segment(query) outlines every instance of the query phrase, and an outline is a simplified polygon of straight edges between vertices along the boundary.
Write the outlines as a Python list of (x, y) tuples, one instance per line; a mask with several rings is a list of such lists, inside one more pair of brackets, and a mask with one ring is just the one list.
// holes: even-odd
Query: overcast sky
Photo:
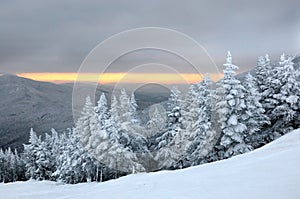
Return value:
[(234, 57), (234, 62), (240, 66), (241, 70), (245, 70), (255, 64), (257, 56), (269, 53), (273, 60), (278, 59), (279, 54), (283, 52), (294, 54), (298, 52), (300, 47), (300, 0), (243, 1), (239, 0), (223, 1), (202, 0), (192, 1), (176, 1), (172, 0), (166, 1), (159, 0), (143, 1), (139, 0), (133, 1), (115, 1), (111, 0), (103, 1), (63, 1), (59, 0), (43, 1), (36, 1), (30, 0), (24, 1), (6, 0), (0, 2), (0, 72), (7, 73), (42, 72), (76, 72), (86, 55), (100, 42), (112, 35), (128, 29), (150, 26), (170, 28), (184, 33), (192, 37), (205, 47), (219, 66), (224, 62), (227, 50), (231, 50)]

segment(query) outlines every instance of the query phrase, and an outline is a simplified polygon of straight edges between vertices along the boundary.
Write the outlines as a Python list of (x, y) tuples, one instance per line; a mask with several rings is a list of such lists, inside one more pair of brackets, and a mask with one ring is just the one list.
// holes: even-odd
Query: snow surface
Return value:
[(255, 151), (242, 155), (237, 156), (230, 159), (176, 171), (164, 171), (153, 173), (132, 175), (102, 183), (85, 183), (73, 185), (66, 185), (55, 182), (50, 182), (46, 181), (42, 182), (35, 181), (19, 182), (4, 184), (0, 184), (0, 198), (12, 199), (19, 198), (25, 199), (46, 198), (74, 198), (127, 199), (154, 199), (161, 198), (184, 199), (189, 198), (194, 199), (198, 198), (211, 199), (232, 199), (237, 198), (242, 199), (252, 198), (290, 199), (295, 198), (300, 198), (300, 128)]

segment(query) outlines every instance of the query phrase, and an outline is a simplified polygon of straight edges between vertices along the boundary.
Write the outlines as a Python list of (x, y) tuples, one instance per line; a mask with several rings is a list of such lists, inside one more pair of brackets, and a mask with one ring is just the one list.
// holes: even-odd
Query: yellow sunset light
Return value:
[[(199, 74), (183, 73), (178, 74), (172, 73), (105, 73), (101, 74), (93, 73), (84, 73), (79, 75), (76, 73), (19, 73), (18, 76), (31, 79), (38, 81), (52, 82), (59, 83), (64, 83), (77, 81), (84, 82), (98, 82), (102, 84), (116, 83), (120, 82), (127, 83), (141, 83), (154, 82), (158, 83), (171, 84), (196, 83), (202, 80), (203, 75)], [(219, 74), (210, 74), (211, 80), (216, 81), (223, 77)]]

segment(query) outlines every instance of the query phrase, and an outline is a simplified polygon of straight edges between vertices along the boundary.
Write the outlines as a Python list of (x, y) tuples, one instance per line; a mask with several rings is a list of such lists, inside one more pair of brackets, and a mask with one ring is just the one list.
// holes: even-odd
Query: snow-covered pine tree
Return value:
[(135, 153), (127, 147), (125, 147), (116, 140), (111, 140), (111, 144), (108, 149), (106, 153), (104, 153), (102, 157), (100, 158), (105, 159), (105, 165), (110, 168), (112, 168), (115, 172), (115, 178), (119, 177), (120, 175), (133, 173), (137, 171), (138, 172), (144, 172), (145, 168), (138, 162), (138, 159)]
[(24, 146), (24, 160), (20, 158), (16, 160), (20, 166), (19, 167), (19, 173), (22, 173), (24, 169), (22, 165), (26, 164), (25, 165), (26, 170), (25, 174), (27, 178), (35, 179), (40, 180), (51, 180), (53, 179), (52, 175), (55, 171), (57, 162), (56, 161), (59, 149), (56, 149), (58, 136), (54, 129), (51, 136), (46, 133), (44, 142), (43, 140), (42, 142), (41, 137), (37, 137), (35, 132), (31, 128), (30, 135), (29, 144)]
[(0, 149), (0, 182), (4, 182), (5, 178), (5, 164), (4, 166), (5, 162), (5, 155), (1, 147)]
[(126, 130), (128, 129), (128, 125), (132, 124), (131, 123), (132, 116), (130, 110), (130, 99), (126, 92), (127, 91), (123, 88), (121, 91), (119, 98), (120, 106), (119, 110), (120, 122), (120, 126), (121, 128)]
[[(89, 97), (87, 98), (86, 103), (83, 109), (82, 114), (77, 123), (76, 122), (76, 127), (69, 136), (73, 139), (70, 140), (74, 150), (78, 152), (77, 162), (79, 161), (78, 165), (81, 165), (83, 172), (81, 175), (84, 175), (81, 180), (91, 181), (100, 180), (102, 176), (99, 176), (101, 171), (103, 172), (99, 158), (103, 152), (103, 145), (107, 144), (108, 140), (108, 135), (106, 127), (109, 117), (109, 113), (107, 105), (107, 101), (105, 96), (103, 93), (100, 98), (96, 107), (93, 107)], [(80, 137), (81, 143), (76, 144), (75, 141)], [(66, 151), (67, 155), (71, 151)], [(76, 172), (80, 174), (80, 169)], [(75, 172), (73, 176), (78, 176)], [(79, 180), (76, 177), (76, 179), (74, 183)], [(97, 171), (96, 173), (95, 168)]]
[[(193, 103), (196, 104), (195, 111), (195, 115), (197, 116), (194, 121), (190, 123), (191, 127), (188, 129), (191, 129), (187, 135), (187, 144), (185, 148), (185, 157), (188, 166), (193, 165), (198, 165), (202, 160), (213, 148), (215, 143), (214, 139), (215, 133), (211, 126), (212, 114), (212, 104), (211, 85), (212, 83), (207, 74), (202, 81), (197, 85), (197, 93), (195, 93), (196, 99)], [(192, 108), (194, 106), (191, 104)]]
[(164, 113), (163, 108), (162, 108), (158, 105), (152, 105), (150, 108), (149, 113), (150, 119), (146, 124), (146, 130), (148, 130), (151, 132), (143, 133), (144, 136), (146, 134), (147, 137), (149, 137), (158, 133), (165, 128), (166, 119)]
[(36, 162), (38, 167), (39, 175), (39, 179), (42, 180), (51, 180), (53, 172), (55, 172), (56, 168), (56, 155), (58, 154), (53, 154), (54, 141), (52, 137), (48, 134), (46, 132), (45, 136), (45, 140), (40, 143), (39, 148), (39, 153), (37, 154), (37, 158)]
[[(69, 142), (67, 134), (64, 132), (59, 135), (58, 134), (58, 139), (56, 143), (57, 150), (56, 152), (56, 156), (55, 160), (56, 164), (56, 169), (54, 173), (52, 175), (52, 179), (54, 179), (57, 181), (64, 181), (61, 176), (63, 176), (62, 171), (63, 173), (62, 168), (63, 166), (67, 160), (68, 157), (65, 155), (65, 151), (67, 151), (68, 147), (68, 142)], [(72, 130), (68, 129), (69, 132)]]
[(298, 128), (298, 126), (294, 124), (294, 119), (299, 115), (300, 95), (300, 86), (299, 82), (300, 72), (294, 68), (294, 64), (292, 61), (292, 57), (287, 57), (283, 54), (280, 61), (279, 65), (282, 66), (277, 70), (280, 75), (281, 79), (280, 80), (280, 90), (272, 96), (280, 103), (272, 110), (272, 114), (276, 120), (281, 122), (282, 128), (286, 128), (287, 130), (281, 133), (285, 133), (293, 128)]
[(256, 82), (253, 76), (249, 73), (248, 73), (244, 82), (243, 81), (243, 85), (245, 89), (245, 97), (246, 109), (242, 116), (243, 120), (247, 121), (246, 122), (247, 130), (245, 133), (246, 139), (245, 137), (245, 142), (249, 145), (250, 145), (254, 148), (260, 147), (261, 146), (265, 144), (265, 136), (261, 130), (263, 126), (270, 124), (269, 119), (265, 114), (265, 111), (260, 102), (261, 100), (261, 95), (259, 92), (255, 83)]
[(7, 157), (7, 153), (1, 149), (0, 154), (0, 158), (1, 168), (0, 173), (1, 171), (1, 182), (9, 182), (11, 180), (9, 174), (9, 166), (10, 168), (9, 162), (9, 158)]
[(9, 148), (4, 151), (1, 148), (0, 151), (0, 182), (13, 182), (21, 180), (25, 180), (25, 166), (24, 162), (18, 154), (17, 150), (15, 149), (13, 153), (10, 148)]
[[(107, 120), (106, 129), (108, 133), (108, 142), (104, 145), (105, 151), (100, 157), (104, 164), (111, 168), (115, 170), (115, 178), (123, 174), (130, 173), (134, 170), (138, 172), (142, 172), (146, 170), (139, 162), (138, 158), (134, 152), (130, 147), (131, 139), (127, 132), (119, 126), (121, 124), (118, 121), (120, 118), (116, 111), (118, 111), (118, 105), (117, 101), (115, 97), (113, 97), (111, 108), (111, 117)], [(123, 92), (123, 98), (125, 95)]]
[(182, 99), (181, 92), (175, 87), (171, 90), (171, 94), (168, 103), (168, 108), (167, 127), (156, 139), (157, 144), (156, 145), (156, 154), (154, 158), (158, 163), (159, 169), (172, 169), (184, 167), (183, 166), (184, 159), (183, 154), (184, 141), (182, 135), (183, 134), (181, 126), (182, 124), (182, 118), (181, 111)]
[(94, 124), (95, 128), (94, 127), (90, 138), (91, 142), (91, 149), (93, 150), (89, 151), (94, 154), (97, 159), (106, 149), (106, 145), (108, 145), (109, 139), (107, 130), (110, 117), (110, 111), (108, 110), (106, 98), (104, 94), (102, 94), (98, 102), (98, 104), (96, 108), (95, 106), (95, 111), (98, 117), (98, 123), (99, 125), (97, 127), (97, 123)]
[(16, 163), (16, 159), (14, 155), (11, 150), (11, 148), (9, 148), (5, 150), (5, 156), (6, 178), (6, 182), (13, 182), (17, 180), (17, 175), (16, 170), (17, 166)]
[[(271, 68), (269, 56), (267, 53), (264, 58), (264, 56), (259, 56), (257, 61), (257, 65), (255, 68), (255, 75), (256, 73), (255, 83), (259, 92), (260, 93), (262, 94), (265, 90), (269, 88), (269, 86), (266, 81), (270, 74), (271, 70)], [(262, 97), (264, 97), (263, 95)]]
[[(283, 98), (287, 99), (288, 95), (286, 91), (283, 91), (289, 86), (286, 86), (288, 81), (295, 81), (291, 79), (297, 79), (298, 74), (297, 70), (294, 70), (292, 59), (282, 53), (279, 63), (273, 65), (272, 69), (270, 70), (268, 78), (266, 80), (267, 89), (262, 93), (262, 103), (263, 107), (266, 111), (267, 116), (269, 117), (271, 122), (270, 129), (267, 129), (265, 133), (266, 135), (265, 142), (269, 142), (292, 130), (294, 125), (291, 123), (294, 123), (293, 120), (294, 119), (290, 120), (296, 112), (290, 109), (289, 103), (286, 102)], [(295, 82), (296, 88), (299, 80)], [(295, 90), (291, 92), (297, 93), (297, 91)], [(297, 96), (297, 94), (292, 94), (293, 96)], [(296, 99), (292, 97), (288, 99)], [(289, 84), (290, 87), (293, 84)], [(284, 94), (281, 94), (282, 90)]]
[(221, 81), (221, 84), (218, 85), (219, 87), (217, 91), (217, 97), (216, 101), (218, 101), (216, 105), (217, 112), (219, 116), (219, 121), (221, 125), (221, 138), (220, 143), (221, 149), (220, 158), (227, 158), (239, 154), (244, 153), (250, 150), (250, 146), (247, 145), (244, 140), (245, 138), (244, 132), (245, 134), (247, 127), (241, 115), (245, 110), (246, 106), (244, 101), (245, 89), (241, 84), (241, 82), (234, 77), (235, 71), (239, 68), (232, 64), (232, 55), (228, 51), (226, 62), (224, 65), (224, 77)]
[(116, 96), (113, 95), (111, 98), (111, 108), (109, 112), (110, 112), (110, 115), (117, 124), (118, 125), (122, 124), (121, 123), (120, 110), (120, 105), (118, 100)]
[(0, 182), (5, 182), (5, 183), (9, 182), (13, 182), (23, 180), (25, 180), (25, 166), (24, 162), (18, 154), (17, 150), (15, 148), (14, 152), (9, 148), (4, 151), (1, 148), (0, 151)]
[(17, 180), (20, 181), (26, 180), (25, 173), (26, 169), (25, 168), (25, 162), (22, 156), (23, 154), (21, 153), (20, 155), (17, 150), (16, 148), (14, 154), (16, 158), (16, 163), (17, 167), (16, 170), (17, 176)]
[(58, 163), (57, 169), (54, 175), (57, 179), (66, 183), (70, 183), (72, 184), (82, 182), (97, 181), (97, 172), (96, 174), (98, 164), (96, 160), (91, 156), (89, 154), (85, 149), (81, 142), (76, 128), (72, 131), (70, 130), (67, 137), (64, 137), (64, 142), (60, 142), (64, 145), (62, 153), (58, 159), (59, 165)]
[[(195, 135), (193, 136), (194, 132), (195, 134), (197, 130), (197, 124), (196, 126), (197, 121), (200, 116), (200, 102), (198, 98), (198, 94), (197, 86), (195, 85), (191, 85), (183, 101), (182, 102), (181, 109), (182, 121), (181, 130), (182, 128), (181, 134), (182, 144), (181, 148), (182, 154), (181, 154), (184, 167), (185, 166), (191, 165), (194, 160), (193, 159), (192, 161), (190, 156), (195, 146), (192, 146), (193, 139), (197, 136)], [(177, 138), (179, 137), (174, 137)]]
[(284, 53), (282, 53), (280, 57), (279, 65), (282, 66), (284, 66), (286, 63), (288, 59), (287, 58), (286, 54)]
[[(112, 97), (111, 110), (108, 110), (107, 113), (103, 114), (99, 118), (99, 113), (104, 113), (100, 111), (101, 107), (106, 106), (106, 100), (103, 94), (100, 101), (95, 109), (97, 111), (92, 111), (92, 107), (90, 105), (84, 107), (83, 116), (79, 119), (76, 127), (74, 132), (80, 136), (82, 136), (82, 129), (84, 129), (82, 124), (87, 124), (90, 133), (85, 133), (84, 135), (86, 140), (89, 140), (87, 149), (89, 153), (93, 155), (101, 164), (116, 171), (116, 176), (120, 175), (119, 170), (123, 172), (121, 175), (127, 173), (131, 173), (133, 168), (135, 168), (135, 171), (144, 171), (143, 166), (139, 163), (137, 158), (131, 149), (129, 148), (130, 140), (129, 136), (126, 131), (122, 130), (119, 126), (125, 123), (121, 123), (122, 119), (125, 119), (121, 109), (125, 107), (129, 107), (129, 104), (125, 105), (126, 98), (128, 97), (124, 89), (120, 98), (123, 104), (120, 106), (115, 96)], [(87, 163), (83, 163), (85, 168), (92, 168)], [(101, 166), (100, 170), (101, 174), (103, 172)], [(98, 113), (98, 119), (96, 118)], [(101, 123), (101, 126), (98, 124)]]
[[(268, 74), (265, 79), (264, 83), (262, 82), (260, 87), (260, 91), (262, 98), (261, 102), (265, 110), (267, 115), (270, 119), (271, 123), (273, 124), (274, 117), (272, 113), (273, 109), (279, 104), (278, 100), (273, 96), (278, 93), (280, 89), (281, 85), (281, 81), (282, 65), (280, 64), (275, 64), (268, 70)], [(281, 59), (284, 59), (285, 56), (281, 56)]]
[(198, 98), (197, 86), (193, 85), (191, 85), (183, 101), (181, 106), (182, 122), (182, 128), (183, 128), (185, 133), (184, 134), (188, 135), (194, 132), (196, 128), (195, 127), (194, 125), (199, 117), (199, 112), (200, 106)]
[(136, 124), (140, 122), (139, 121), (137, 113), (138, 105), (135, 99), (135, 96), (133, 92), (132, 93), (132, 94), (130, 98), (129, 107), (130, 114), (131, 118), (131, 122), (132, 124)]
[[(132, 92), (129, 103), (129, 107), (130, 123), (127, 127), (126, 131), (122, 133), (124, 134), (124, 133), (128, 134), (128, 137), (130, 142), (128, 146), (131, 151), (134, 152), (137, 159), (140, 164), (143, 165), (144, 169), (142, 170), (152, 171), (153, 157), (148, 148), (148, 136), (153, 135), (156, 128), (157, 130), (161, 128), (163, 126), (154, 118), (159, 119), (159, 115), (154, 115), (150, 116), (151, 119), (146, 126), (141, 125), (141, 121), (139, 117), (138, 116), (138, 105), (135, 99), (135, 97), (134, 92)], [(166, 120), (161, 120), (162, 123)], [(155, 122), (156, 126), (154, 128), (154, 124)]]
[(71, 131), (70, 131), (67, 138), (65, 140), (64, 146), (65, 144), (65, 146), (63, 151), (60, 157), (60, 165), (58, 165), (57, 169), (54, 175), (56, 175), (57, 179), (60, 181), (67, 183), (76, 183), (81, 182), (83, 181), (83, 177), (82, 164), (83, 164), (82, 159), (82, 154), (83, 146), (81, 149), (77, 146), (80, 142), (79, 138), (76, 142), (76, 140)]
[(35, 132), (31, 128), (30, 133), (29, 143), (28, 145), (24, 145), (24, 154), (26, 165), (25, 164), (26, 169), (26, 173), (25, 174), (28, 179), (40, 179), (40, 176), (38, 172), (38, 166), (37, 162), (38, 158), (38, 154), (40, 153), (41, 147), (41, 138), (38, 138)]
[[(98, 114), (98, 121), (100, 125), (97, 131), (95, 128), (91, 136), (91, 146), (92, 150), (89, 150), (89, 154), (90, 152), (97, 160), (97, 175), (99, 179), (99, 181), (102, 181), (108, 177), (105, 176), (109, 176), (109, 170), (105, 169), (107, 166), (106, 154), (108, 153), (108, 150), (110, 150), (111, 142), (109, 135), (110, 135), (111, 125), (117, 126), (117, 124), (112, 122), (111, 110), (109, 110), (107, 106), (107, 102), (106, 98), (104, 94), (102, 94), (99, 101), (98, 100), (98, 105), (95, 109), (97, 114)], [(114, 102), (112, 104), (112, 108), (113, 106), (116, 112), (117, 107), (114, 106), (118, 103), (115, 97), (113, 97)], [(117, 114), (117, 112), (114, 113)]]
[(95, 112), (96, 112), (98, 116), (98, 120), (100, 124), (100, 129), (104, 129), (106, 120), (109, 118), (109, 113), (108, 109), (107, 100), (104, 94), (105, 93), (102, 93), (96, 107), (95, 108)]
[(90, 97), (87, 97), (86, 100), (85, 104), (83, 108), (82, 113), (77, 122), (75, 130), (81, 141), (84, 147), (86, 147), (87, 150), (91, 150), (92, 148), (92, 142), (93, 142), (92, 138), (93, 136), (92, 135), (98, 132), (100, 128), (100, 124), (99, 123), (97, 114), (95, 111), (95, 109), (91, 101)]

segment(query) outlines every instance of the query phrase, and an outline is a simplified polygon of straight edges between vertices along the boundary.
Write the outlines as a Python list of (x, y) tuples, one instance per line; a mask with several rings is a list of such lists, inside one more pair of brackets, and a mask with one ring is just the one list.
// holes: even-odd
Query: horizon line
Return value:
[[(49, 82), (60, 84), (67, 83), (72, 83), (77, 81), (82, 82), (97, 82), (101, 84), (126, 83), (130, 84), (141, 83), (152, 83), (175, 84), (192, 84), (200, 82), (203, 78), (204, 74), (186, 73), (101, 73), (103, 74), (95, 73), (80, 73), (82, 74), (65, 72), (61, 73), (41, 72), (43, 73), (20, 73), (14, 74), (20, 77), (31, 79), (36, 81)], [(217, 81), (223, 77), (223, 74), (210, 73), (209, 76), (213, 81)]]

